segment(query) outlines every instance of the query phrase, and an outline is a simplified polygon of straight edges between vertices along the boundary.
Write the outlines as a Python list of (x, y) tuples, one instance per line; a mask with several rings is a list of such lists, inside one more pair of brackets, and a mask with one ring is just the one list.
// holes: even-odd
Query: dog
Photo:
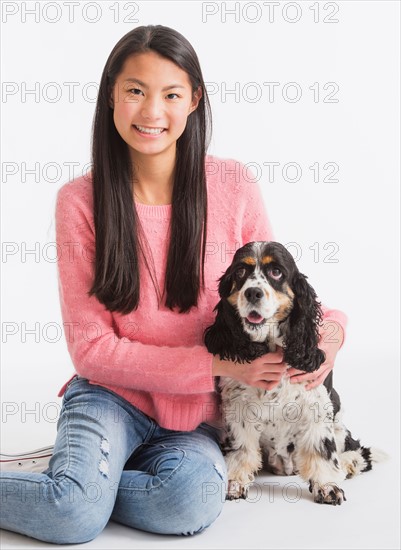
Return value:
[[(314, 502), (339, 505), (347, 499), (340, 485), (343, 480), (372, 469), (372, 463), (385, 459), (388, 455), (377, 449), (361, 446), (342, 422), (342, 412), (340, 399), (332, 384), (332, 371), (322, 384), (312, 390), (305, 390), (305, 383), (291, 384), (288, 377), (282, 377), (280, 384), (271, 390), (261, 389), (224, 376), (217, 378), (217, 389), (220, 393), (223, 423), (221, 445), (228, 471), (228, 487), (226, 499), (247, 498), (248, 490), (261, 466), (277, 475), (298, 475), (308, 483)], [(283, 348), (284, 363), (305, 372), (314, 372), (325, 360), (325, 354), (318, 346), (322, 312), (320, 303), (306, 276), (300, 273), (291, 254), (278, 242), (253, 240), (236, 251), (231, 265), (218, 280), (219, 301), (213, 311), (216, 315), (214, 324), (205, 329), (203, 336), (208, 351), (225, 359), (241, 363), (250, 362), (268, 352), (276, 351), (276, 345)]]

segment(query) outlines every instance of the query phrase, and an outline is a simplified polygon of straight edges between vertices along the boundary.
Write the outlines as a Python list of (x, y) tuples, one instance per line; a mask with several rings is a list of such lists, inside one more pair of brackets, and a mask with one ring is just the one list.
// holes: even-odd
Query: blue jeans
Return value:
[(89, 384), (86, 379), (77, 376), (67, 385), (57, 426), (57, 438), (48, 469), (41, 473), (4, 472), (0, 474), (1, 498), (0, 527), (44, 541), (58, 544), (81, 543), (94, 539), (104, 528), (110, 519), (137, 529), (162, 534), (193, 535), (207, 527), (220, 515), (225, 499), (227, 480), (226, 466), (219, 445), (219, 431), (204, 422), (191, 432), (172, 431), (162, 428), (152, 419), (112, 391), (97, 385)]

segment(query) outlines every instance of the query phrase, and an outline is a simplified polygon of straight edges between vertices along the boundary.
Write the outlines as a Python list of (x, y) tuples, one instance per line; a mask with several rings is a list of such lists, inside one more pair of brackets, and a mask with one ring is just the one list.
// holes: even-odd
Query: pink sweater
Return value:
[[(217, 280), (231, 263), (235, 250), (250, 241), (274, 239), (258, 183), (251, 180), (251, 175), (242, 164), (234, 160), (207, 156), (208, 226), (205, 268), (205, 284), (208, 290), (199, 297), (198, 308), (182, 314), (170, 310), (163, 305), (158, 310), (157, 297), (150, 277), (141, 257), (140, 264), (140, 303), (138, 309), (127, 315), (108, 311), (94, 296), (87, 296), (94, 274), (92, 260), (95, 249), (92, 188), (90, 174), (75, 179), (63, 185), (58, 191), (56, 207), (56, 238), (60, 253), (58, 263), (60, 304), (67, 345), (76, 373), (88, 379), (90, 383), (100, 385), (118, 394), (167, 429), (187, 431), (195, 429), (201, 422), (214, 422), (220, 418), (214, 377), (212, 373), (212, 356), (202, 342), (203, 330), (214, 322), (213, 308), (219, 300)], [(160, 290), (164, 287), (164, 276), (168, 242), (167, 235), (172, 205), (152, 206), (134, 202), (151, 249)], [(338, 321), (345, 331), (347, 319), (343, 312), (324, 308), (324, 318)], [(71, 377), (57, 395), (62, 396)]]

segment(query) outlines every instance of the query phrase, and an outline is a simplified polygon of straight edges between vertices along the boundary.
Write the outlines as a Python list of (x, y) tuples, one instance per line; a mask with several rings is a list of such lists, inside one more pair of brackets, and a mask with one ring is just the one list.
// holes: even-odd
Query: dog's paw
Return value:
[(235, 480), (229, 480), (228, 485), (228, 489), (226, 495), (226, 500), (246, 499), (248, 494), (249, 485), (244, 485), (239, 482)]
[(348, 451), (340, 454), (340, 463), (343, 470), (346, 474), (346, 478), (349, 479), (362, 472), (366, 465), (365, 461), (362, 455), (357, 451)]
[(343, 501), (346, 501), (345, 495), (343, 490), (334, 483), (328, 483), (324, 485), (321, 485), (315, 482), (309, 481), (309, 490), (312, 494), (315, 502), (325, 504), (337, 505), (341, 505)]

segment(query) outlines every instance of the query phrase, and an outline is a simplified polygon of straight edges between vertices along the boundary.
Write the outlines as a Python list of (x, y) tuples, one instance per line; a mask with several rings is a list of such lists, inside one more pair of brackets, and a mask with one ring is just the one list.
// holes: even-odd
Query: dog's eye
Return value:
[(281, 279), (283, 274), (282, 273), (280, 269), (276, 268), (273, 268), (269, 270), (268, 273), (273, 279), (277, 280)]
[(242, 268), (237, 269), (236, 274), (236, 275), (240, 278), (244, 277), (247, 271), (246, 269), (242, 267)]

